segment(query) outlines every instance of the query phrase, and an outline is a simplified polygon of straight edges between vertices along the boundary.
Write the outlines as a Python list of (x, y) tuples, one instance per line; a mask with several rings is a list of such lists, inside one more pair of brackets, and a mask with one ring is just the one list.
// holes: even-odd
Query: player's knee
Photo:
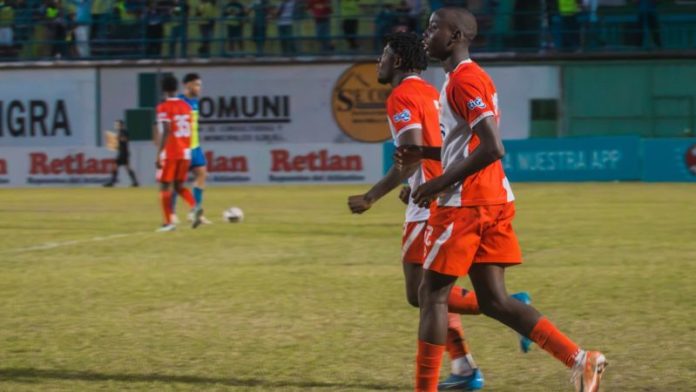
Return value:
[(483, 299), (479, 298), (479, 308), (483, 314), (489, 317), (496, 318), (496, 319), (508, 313), (509, 309), (508, 303), (506, 298), (485, 298)]
[(407, 293), (406, 298), (407, 296), (407, 302), (412, 306), (418, 308), (419, 306), (419, 294), (417, 290), (408, 290)]

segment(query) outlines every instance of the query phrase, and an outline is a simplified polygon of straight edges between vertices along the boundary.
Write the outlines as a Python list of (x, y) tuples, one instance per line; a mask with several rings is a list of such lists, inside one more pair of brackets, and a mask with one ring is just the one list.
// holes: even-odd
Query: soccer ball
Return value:
[(236, 207), (231, 207), (223, 212), (223, 219), (228, 222), (233, 223), (238, 223), (242, 222), (244, 218), (244, 214), (242, 210), (240, 208)]

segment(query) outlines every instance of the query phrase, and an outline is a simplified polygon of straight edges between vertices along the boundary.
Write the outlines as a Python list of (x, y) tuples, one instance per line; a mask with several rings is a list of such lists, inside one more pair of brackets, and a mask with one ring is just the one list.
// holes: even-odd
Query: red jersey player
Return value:
[(162, 81), (162, 89), (166, 100), (157, 106), (157, 122), (159, 134), (159, 147), (156, 163), (157, 171), (157, 178), (161, 185), (160, 193), (164, 217), (164, 225), (157, 230), (164, 232), (175, 230), (175, 225), (171, 222), (172, 186), (177, 193), (184, 198), (191, 208), (195, 210), (194, 219), (194, 227), (197, 227), (202, 215), (202, 209), (196, 208), (194, 199), (190, 191), (183, 185), (187, 178), (191, 158), (190, 149), (193, 118), (190, 105), (176, 97), (178, 82), (174, 76), (165, 76)]
[(429, 55), (441, 61), (448, 74), (440, 96), (443, 143), (441, 155), (443, 174), (421, 185), (413, 194), (414, 201), (421, 206), (430, 206), (437, 197), (437, 205), (428, 222), (423, 278), (420, 295), (421, 313), (417, 362), (416, 391), (436, 391), (439, 366), (446, 341), (447, 309), (443, 304), (458, 277), (468, 274), (473, 284), (481, 311), (529, 338), (573, 370), (577, 391), (594, 392), (598, 390), (600, 379), (606, 365), (606, 359), (600, 352), (583, 350), (532, 307), (507, 296), (504, 275), (505, 267), (521, 263), (521, 252), (511, 224), (514, 216), (514, 197), (500, 161), (504, 152), (498, 128), (499, 114), (496, 89), (490, 77), (469, 58), (469, 47), (478, 32), (475, 17), (463, 8), (444, 8), (433, 13), (424, 36), (424, 44)]
[[(439, 119), (439, 92), (418, 75), (427, 67), (427, 58), (419, 37), (414, 34), (398, 33), (390, 36), (378, 63), (378, 81), (383, 84), (391, 84), (394, 88), (387, 100), (388, 121), (395, 145), (414, 145), (439, 149), (441, 142)], [(454, 287), (450, 296), (450, 308), (452, 312), (448, 317), (447, 348), (451, 358), (452, 372), (451, 377), (439, 386), (443, 390), (479, 390), (483, 385), (483, 376), (476, 366), (466, 344), (458, 314), (478, 314), (475, 294), (460, 287)], [(407, 208), (402, 239), (402, 260), (405, 279), (407, 301), (416, 308), (419, 303), (419, 286), (421, 282), (425, 252), (424, 238), (426, 223), (431, 211), (408, 201), (408, 188), (405, 188)], [(392, 167), (385, 177), (364, 194), (350, 197), (348, 203), (352, 212), (360, 214), (368, 210), (372, 204), (408, 179), (410, 187), (414, 189), (423, 183), (441, 174), (442, 170), (439, 163), (431, 160), (413, 161), (409, 165)]]

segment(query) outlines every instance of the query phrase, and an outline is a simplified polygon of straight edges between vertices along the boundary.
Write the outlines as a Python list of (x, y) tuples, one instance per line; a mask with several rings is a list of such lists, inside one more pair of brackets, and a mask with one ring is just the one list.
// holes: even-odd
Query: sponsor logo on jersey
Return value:
[(486, 104), (484, 103), (480, 97), (478, 97), (470, 101), (466, 104), (469, 110), (474, 110), (477, 108), (481, 109), (485, 109), (486, 108)]
[(406, 109), (401, 112), (393, 116), (393, 119), (395, 123), (404, 122), (404, 123), (408, 123), (411, 119), (411, 112), (407, 109)]

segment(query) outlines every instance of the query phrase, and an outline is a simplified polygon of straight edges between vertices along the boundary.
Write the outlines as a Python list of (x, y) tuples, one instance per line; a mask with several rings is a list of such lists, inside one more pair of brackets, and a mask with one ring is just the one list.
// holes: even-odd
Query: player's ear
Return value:
[(458, 29), (452, 33), (452, 34), (450, 39), (452, 43), (462, 41), (463, 37), (464, 36), (462, 31)]
[(392, 68), (397, 69), (401, 69), (403, 62), (401, 57), (397, 55), (394, 55), (393, 57), (394, 67)]

